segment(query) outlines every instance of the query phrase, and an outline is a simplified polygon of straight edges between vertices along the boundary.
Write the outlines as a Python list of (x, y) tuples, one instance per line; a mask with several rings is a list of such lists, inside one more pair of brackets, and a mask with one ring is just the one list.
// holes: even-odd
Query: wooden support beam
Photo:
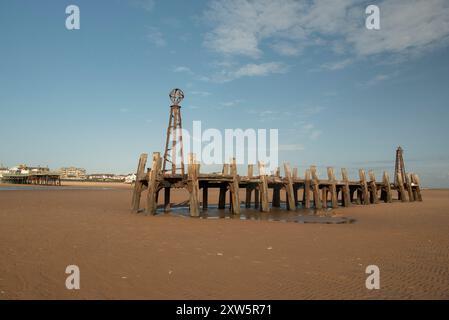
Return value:
[(273, 186), (272, 201), (272, 206), (277, 208), (280, 207), (280, 195), (281, 187), (277, 185), (275, 185)]
[(284, 167), (285, 175), (287, 179), (286, 189), (287, 201), (289, 210), (295, 210), (296, 206), (295, 199), (294, 200), (293, 180), (292, 174), (290, 170), (290, 166), (288, 163), (284, 163)]
[(370, 204), (369, 194), (367, 181), (366, 178), (365, 170), (361, 169), (359, 169), (359, 173), (361, 188), (361, 199), (360, 199), (363, 204), (366, 205)]
[(321, 209), (322, 207), (322, 203), (320, 198), (320, 194), (319, 181), (316, 171), (316, 166), (311, 166), (310, 169), (311, 174), (312, 178), (311, 185), (312, 183), (312, 188), (314, 203), (316, 209)]
[(305, 178), (303, 196), (303, 204), (304, 208), (309, 209), (310, 207), (310, 194), (311, 180), (311, 176), (310, 171), (308, 168), (305, 172)]
[(383, 191), (383, 201), (390, 203), (392, 202), (392, 197), (390, 180), (389, 177), (388, 172), (384, 171), (383, 176), (383, 188), (382, 193)]
[(170, 194), (171, 188), (169, 187), (165, 187), (164, 190), (164, 211), (166, 212), (170, 211)]
[[(139, 210), (141, 195), (143, 187), (143, 183), (141, 180), (144, 178), (145, 174), (145, 168), (147, 160), (148, 155), (144, 153), (142, 155), (141, 153), (139, 160), (136, 175), (136, 181), (134, 187), (132, 199), (132, 211), (134, 212), (138, 212)], [(60, 181), (59, 179), (59, 183), (60, 185)]]
[(369, 172), (370, 183), (369, 181), (370, 191), (370, 197), (371, 203), (378, 204), (379, 202), (378, 196), (377, 193), (377, 187), (375, 175), (373, 171), (371, 169)]
[(325, 186), (321, 188), (321, 198), (322, 208), (326, 209), (328, 206), (327, 204), (328, 200), (327, 202), (328, 194), (328, 190), (326, 186)]
[(152, 159), (152, 165), (151, 169), (148, 174), (148, 184), (147, 203), (147, 207), (146, 214), (155, 214), (157, 207), (157, 194), (158, 190), (157, 179), (159, 172), (160, 174), (161, 162), (160, 152), (154, 152)]
[(412, 188), (411, 174), (410, 173), (406, 173), (405, 182), (408, 194), (409, 200), (411, 202), (415, 201), (413, 193)]
[(346, 207), (350, 207), (351, 205), (351, 193), (349, 185), (349, 181), (347, 172), (346, 168), (342, 168), (341, 171), (342, 179), (344, 184), (342, 188), (342, 201), (344, 206)]
[(246, 208), (250, 208), (251, 206), (251, 198), (252, 192), (253, 190), (251, 186), (247, 186), (246, 189), (246, 193), (245, 206)]
[(414, 191), (416, 195), (415, 198), (415, 200), (420, 201), (422, 201), (422, 198), (420, 186), (420, 182), (419, 178), (417, 174), (412, 174), (412, 181), (414, 185)]
[(208, 209), (208, 183), (204, 183), (202, 190), (202, 198), (203, 196), (202, 207), (203, 211), (204, 211)]
[[(253, 187), (251, 186), (247, 186), (246, 189), (246, 193), (245, 206), (246, 208), (250, 208), (251, 206), (251, 197), (253, 189)], [(253, 176), (254, 165), (253, 164), (249, 164), (248, 167), (247, 175), (250, 180)]]
[(219, 194), (219, 198), (218, 209), (225, 209), (226, 201), (226, 197), (227, 187), (225, 185), (221, 185), (220, 187)]
[(237, 174), (237, 169), (236, 162), (235, 158), (232, 159), (231, 168), (231, 174), (233, 178), (230, 188), (232, 199), (232, 212), (235, 216), (240, 214), (240, 210), (239, 189), (239, 178)]
[(293, 175), (293, 180), (294, 182), (297, 178), (298, 180), (298, 168), (296, 167), (294, 168), (293, 169), (292, 177)]
[(254, 190), (255, 203), (255, 207), (257, 210), (260, 206), (259, 188), (260, 187), (256, 187)]
[(398, 186), (397, 185), (398, 193), (398, 198), (403, 202), (407, 202), (407, 199), (405, 191), (403, 177), (402, 178), (402, 174), (399, 170), (397, 174)]
[(189, 203), (190, 211), (190, 217), (199, 217), (200, 213), (199, 200), (199, 184), (198, 180), (199, 170), (199, 164), (196, 163), (194, 154), (190, 153), (189, 155), (188, 174), (189, 186), (188, 188), (190, 192), (190, 199)]
[(268, 198), (268, 183), (267, 176), (265, 170), (264, 164), (263, 163), (259, 161), (259, 171), (260, 179), (261, 181), (259, 186), (261, 195), (261, 211), (264, 212), (269, 212), (270, 210)]
[(336, 183), (336, 179), (335, 175), (334, 170), (332, 167), (328, 167), (327, 169), (328, 177), (330, 185), (329, 190), (331, 194), (331, 198), (332, 208), (338, 208), (338, 201)]

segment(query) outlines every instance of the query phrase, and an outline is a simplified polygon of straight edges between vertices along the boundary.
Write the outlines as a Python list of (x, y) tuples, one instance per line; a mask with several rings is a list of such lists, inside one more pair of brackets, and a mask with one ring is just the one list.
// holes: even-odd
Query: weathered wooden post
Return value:
[(259, 188), (260, 188), (261, 198), (261, 211), (264, 212), (269, 212), (270, 210), (268, 199), (268, 184), (267, 177), (264, 166), (263, 162), (259, 162), (259, 172), (260, 180), (261, 180)]
[(189, 185), (190, 197), (189, 205), (190, 209), (190, 216), (195, 217), (199, 217), (200, 213), (199, 204), (199, 184), (198, 180), (199, 170), (199, 164), (196, 163), (194, 154), (190, 153), (189, 155), (188, 174), (190, 186)]
[(398, 186), (397, 184), (398, 192), (398, 198), (403, 202), (407, 202), (407, 198), (405, 192), (403, 177), (401, 172), (397, 172), (397, 176)]
[(203, 211), (208, 209), (208, 183), (206, 182), (204, 182), (202, 190), (203, 201), (202, 202), (202, 207)]
[(226, 202), (226, 198), (227, 186), (225, 184), (221, 184), (223, 185), (220, 185), (219, 194), (219, 201), (218, 208), (221, 209), (225, 209)]
[(310, 193), (311, 181), (310, 183), (311, 177), (310, 170), (308, 169), (306, 169), (305, 173), (305, 177), (303, 195), (303, 202), (304, 208), (309, 209), (310, 207)]
[(164, 188), (164, 211), (166, 212), (170, 211), (170, 196), (171, 186), (170, 188), (169, 186)]
[(361, 200), (364, 205), (366, 205), (370, 204), (369, 194), (368, 189), (368, 184), (367, 184), (365, 171), (363, 169), (359, 169), (359, 173), (361, 188)]
[(407, 173), (405, 179), (406, 179), (405, 184), (406, 182), (407, 193), (408, 191), (409, 201), (411, 202), (415, 201), (412, 189), (412, 185), (411, 174), (409, 173)]
[(414, 185), (415, 195), (416, 193), (415, 199), (418, 201), (422, 201), (422, 198), (420, 186), (420, 182), (419, 178), (417, 174), (412, 174), (412, 181)]
[(144, 153), (142, 155), (141, 153), (139, 160), (136, 175), (136, 181), (134, 187), (132, 199), (132, 211), (134, 212), (138, 212), (140, 204), (141, 195), (143, 187), (143, 183), (142, 180), (144, 179), (145, 175), (145, 168), (147, 160), (148, 155)]
[(314, 203), (316, 209), (322, 209), (322, 205), (320, 197), (319, 180), (316, 171), (316, 166), (311, 166), (310, 169), (311, 174), (312, 178), (312, 187)]
[(157, 201), (156, 196), (158, 189), (158, 184), (157, 179), (160, 171), (161, 165), (161, 158), (159, 152), (154, 152), (152, 160), (152, 167), (148, 174), (148, 184), (147, 205), (147, 209), (146, 214), (155, 214), (157, 207)]
[(369, 181), (370, 188), (370, 192), (371, 202), (378, 205), (379, 201), (377, 193), (377, 186), (374, 172), (371, 170), (369, 171), (370, 183)]
[(230, 185), (230, 189), (232, 200), (232, 212), (235, 216), (240, 214), (240, 210), (239, 189), (239, 178), (237, 174), (237, 170), (236, 161), (234, 157), (232, 160), (231, 168), (232, 182)]
[(330, 189), (331, 197), (332, 208), (337, 208), (338, 206), (337, 190), (336, 185), (336, 178), (334, 173), (334, 169), (332, 167), (328, 167), (327, 169), (328, 177), (330, 185)]
[(383, 200), (388, 203), (391, 203), (392, 201), (391, 186), (389, 177), (388, 172), (384, 171), (383, 176), (383, 191), (382, 189), (383, 195)]
[(272, 206), (275, 207), (280, 207), (280, 195), (281, 187), (275, 184), (273, 187), (272, 200)]
[(351, 193), (349, 185), (349, 181), (347, 172), (346, 168), (342, 168), (341, 170), (342, 178), (344, 184), (342, 188), (342, 197), (343, 205), (346, 207), (350, 207), (351, 205)]
[(294, 196), (293, 184), (293, 180), (292, 175), (290, 171), (290, 166), (288, 163), (284, 163), (284, 167), (285, 175), (287, 179), (286, 189), (288, 208), (290, 210), (295, 210), (296, 206)]
[[(251, 206), (251, 197), (253, 189), (252, 185), (249, 182), (248, 185), (246, 187), (246, 193), (245, 206), (246, 208), (250, 208)], [(248, 179), (252, 179), (253, 175), (253, 164), (249, 164), (248, 167), (248, 171), (247, 176), (248, 174)]]

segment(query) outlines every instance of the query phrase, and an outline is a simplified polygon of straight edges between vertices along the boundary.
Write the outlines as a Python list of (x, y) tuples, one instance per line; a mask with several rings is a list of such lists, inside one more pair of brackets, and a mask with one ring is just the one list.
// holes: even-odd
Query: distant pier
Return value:
[(45, 185), (60, 186), (61, 182), (60, 173), (46, 172), (44, 173), (31, 173), (23, 174), (19, 173), (15, 174), (4, 174), (2, 178), (1, 177), (2, 182), (16, 184), (24, 184), (41, 185)]

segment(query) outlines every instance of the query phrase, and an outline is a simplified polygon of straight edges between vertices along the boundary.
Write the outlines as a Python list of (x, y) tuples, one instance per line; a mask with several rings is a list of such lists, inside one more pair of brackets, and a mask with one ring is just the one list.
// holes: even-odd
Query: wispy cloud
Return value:
[(230, 81), (244, 77), (257, 77), (266, 76), (272, 74), (282, 74), (288, 71), (289, 67), (283, 63), (279, 62), (267, 62), (258, 64), (254, 63), (250, 63), (239, 67), (235, 69), (227, 69), (225, 68), (214, 74), (212, 76), (199, 78), (202, 80), (207, 81), (217, 82), (221, 83)]
[(147, 39), (155, 46), (161, 48), (161, 47), (165, 47), (167, 44), (162, 32), (156, 27), (148, 27), (147, 34)]
[(188, 67), (184, 66), (177, 66), (173, 68), (173, 72), (178, 73), (188, 73), (193, 74), (192, 70)]
[(354, 61), (351, 59), (346, 59), (338, 61), (330, 62), (321, 65), (321, 69), (325, 69), (329, 70), (334, 71), (338, 70), (343, 69), (350, 65)]

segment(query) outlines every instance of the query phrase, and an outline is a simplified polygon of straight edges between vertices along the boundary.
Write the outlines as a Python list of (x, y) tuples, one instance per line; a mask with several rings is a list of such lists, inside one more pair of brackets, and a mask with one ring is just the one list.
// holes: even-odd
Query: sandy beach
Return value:
[[(89, 185), (70, 184), (81, 188), (69, 190), (0, 190), (0, 299), (344, 299), (449, 299), (449, 190), (423, 190), (423, 202), (382, 204), (336, 209), (337, 214), (356, 219), (353, 224), (307, 224), (229, 219), (210, 220), (167, 216), (148, 216), (130, 213), (131, 186), (107, 183)], [(65, 267), (72, 264), (79, 266), (81, 275), (81, 290), (67, 290), (65, 286)], [(380, 269), (380, 290), (367, 290), (365, 286), (365, 267), (376, 264)], [(182, 198), (186, 194), (174, 194), (173, 199)]]

